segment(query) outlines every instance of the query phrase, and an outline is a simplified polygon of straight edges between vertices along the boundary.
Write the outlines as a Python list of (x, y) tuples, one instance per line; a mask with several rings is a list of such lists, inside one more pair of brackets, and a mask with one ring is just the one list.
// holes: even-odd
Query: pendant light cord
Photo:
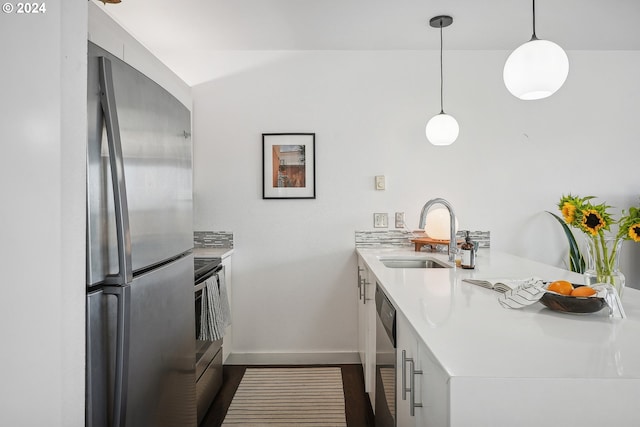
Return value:
[(443, 31), (443, 27), (442, 18), (440, 21), (440, 77), (440, 81), (441, 103), (441, 114), (444, 114), (443, 105)]
[(535, 26), (535, 0), (532, 0), (533, 7), (532, 5), (533, 13), (532, 11), (533, 20), (532, 18), (533, 24), (532, 36), (531, 40), (538, 40), (536, 33)]

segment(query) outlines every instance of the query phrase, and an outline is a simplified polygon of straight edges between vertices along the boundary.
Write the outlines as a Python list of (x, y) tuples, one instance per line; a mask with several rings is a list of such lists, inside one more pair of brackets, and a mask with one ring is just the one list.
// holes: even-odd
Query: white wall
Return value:
[(191, 88), (179, 78), (163, 63), (149, 52), (147, 48), (140, 43), (108, 15), (108, 11), (112, 4), (89, 2), (88, 19), (89, 17), (88, 40), (101, 47), (140, 71), (153, 80), (178, 99), (188, 108), (192, 108)]
[(47, 12), (35, 15), (0, 14), (0, 37), (5, 41), (0, 49), (4, 63), (0, 75), (1, 110), (0, 131), (3, 153), (0, 157), (0, 179), (3, 199), (0, 205), (0, 258), (2, 262), (2, 296), (0, 300), (0, 338), (2, 342), (2, 363), (0, 367), (0, 426), (84, 426), (85, 338), (85, 229), (86, 99), (86, 65), (88, 22), (87, 3), (92, 10), (92, 34), (101, 42), (112, 38), (128, 48), (128, 59), (155, 77), (190, 108), (191, 104), (190, 88), (109, 19), (95, 13), (94, 3), (81, 2), (47, 2)]
[[(502, 68), (508, 51), (452, 51), (445, 54), (445, 110), (457, 118), (461, 127), (459, 139), (451, 147), (433, 147), (424, 137), (424, 126), (430, 117), (439, 112), (439, 81), (438, 52), (313, 52), (256, 54), (257, 65), (194, 87), (195, 227), (199, 230), (229, 230), (235, 232), (234, 273), (234, 346), (237, 352), (354, 352), (356, 343), (354, 230), (372, 229), (373, 212), (405, 211), (408, 228), (416, 228), (421, 207), (429, 199), (442, 196), (454, 204), (462, 229), (491, 230), (492, 247), (561, 266), (567, 250), (561, 228), (545, 210), (555, 211), (561, 194), (596, 195), (617, 208), (638, 202), (637, 159), (637, 124), (640, 111), (640, 52), (569, 52), (571, 67), (568, 83), (550, 99), (533, 102), (519, 101), (507, 92), (502, 81)], [(270, 132), (316, 132), (317, 200), (261, 200), (261, 134)], [(627, 241), (622, 267), (632, 285), (640, 286), (639, 247)], [(374, 175), (387, 176), (387, 191), (374, 191)], [(252, 52), (237, 53), (247, 65), (252, 63)]]
[(0, 139), (3, 151), (0, 157), (0, 180), (3, 200), (0, 206), (0, 258), (2, 262), (2, 296), (0, 300), (0, 337), (2, 344), (0, 371), (0, 426), (84, 426), (84, 253), (85, 247), (84, 180), (86, 133), (86, 50), (87, 2), (46, 2), (47, 12), (36, 15), (1, 14), (0, 19), (1, 52), (3, 60), (0, 82), (0, 112)]

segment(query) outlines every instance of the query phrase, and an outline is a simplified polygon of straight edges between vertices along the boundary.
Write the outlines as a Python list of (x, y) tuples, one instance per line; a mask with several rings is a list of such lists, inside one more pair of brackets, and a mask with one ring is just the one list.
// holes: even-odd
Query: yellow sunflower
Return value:
[(566, 223), (569, 224), (573, 224), (576, 218), (575, 217), (576, 207), (573, 203), (566, 201), (563, 205), (561, 211)]
[(632, 224), (629, 228), (628, 234), (631, 239), (636, 242), (640, 242), (640, 223)]
[(592, 209), (587, 209), (582, 212), (582, 221), (581, 225), (584, 230), (592, 235), (597, 235), (599, 230), (606, 226), (603, 218), (598, 210)]

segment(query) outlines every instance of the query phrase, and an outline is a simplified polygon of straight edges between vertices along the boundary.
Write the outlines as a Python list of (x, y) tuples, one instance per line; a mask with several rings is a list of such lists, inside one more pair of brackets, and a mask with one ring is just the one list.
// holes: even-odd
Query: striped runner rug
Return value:
[(293, 368), (247, 368), (229, 407), (222, 426), (341, 426), (346, 427), (344, 394), (341, 369), (337, 367), (315, 367), (311, 368), (295, 367)]
[(384, 393), (386, 402), (390, 413), (395, 420), (395, 384), (396, 380), (395, 375), (395, 368), (380, 367), (380, 374), (383, 387), (382, 393)]

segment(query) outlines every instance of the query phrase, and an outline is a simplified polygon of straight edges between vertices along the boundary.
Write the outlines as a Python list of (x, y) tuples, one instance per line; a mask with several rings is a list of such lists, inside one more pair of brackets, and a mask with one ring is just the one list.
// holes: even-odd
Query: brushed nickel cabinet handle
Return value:
[(410, 392), (410, 389), (406, 388), (406, 364), (410, 361), (412, 361), (412, 359), (406, 357), (406, 350), (402, 350), (402, 400), (406, 400), (406, 396), (407, 392)]
[(366, 286), (372, 285), (371, 284), (366, 278), (364, 279), (363, 280), (363, 287), (362, 285), (363, 293), (362, 291), (363, 304), (366, 304), (366, 302), (372, 300), (372, 298), (367, 298), (367, 295)]
[(422, 407), (422, 403), (415, 402), (415, 375), (422, 375), (424, 371), (420, 370), (416, 370), (415, 368), (413, 359), (410, 359), (410, 387), (411, 391), (410, 396), (410, 415), (415, 417), (415, 407)]

